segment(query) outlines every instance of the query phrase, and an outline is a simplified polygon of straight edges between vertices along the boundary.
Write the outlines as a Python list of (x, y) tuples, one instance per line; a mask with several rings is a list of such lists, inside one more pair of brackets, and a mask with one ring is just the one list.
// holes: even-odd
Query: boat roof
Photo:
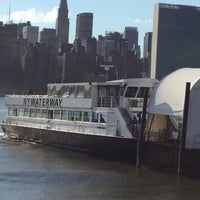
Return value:
[(153, 84), (158, 82), (158, 80), (157, 79), (145, 78), (132, 78), (130, 79), (122, 79), (109, 81), (103, 82), (87, 82), (71, 83), (52, 83), (47, 85), (50, 86), (77, 86), (94, 85), (120, 85), (124, 83), (124, 84), (139, 83), (151, 83)]
[(107, 82), (116, 83), (114, 82), (123, 83), (131, 83), (134, 82), (132, 83), (137, 82), (149, 82), (156, 83), (159, 81), (157, 79), (147, 78), (132, 78), (128, 79), (122, 79), (110, 81)]

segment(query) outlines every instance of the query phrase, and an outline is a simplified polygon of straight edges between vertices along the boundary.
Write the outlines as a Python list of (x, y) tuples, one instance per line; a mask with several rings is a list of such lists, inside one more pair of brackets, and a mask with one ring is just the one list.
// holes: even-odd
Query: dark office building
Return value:
[(18, 25), (16, 24), (10, 23), (12, 24), (5, 24), (4, 27), (4, 31), (8, 33), (8, 34), (12, 34), (10, 35), (15, 39), (17, 39), (17, 33)]
[(40, 33), (40, 42), (44, 44), (49, 47), (56, 47), (56, 30), (54, 29), (50, 29), (44, 28)]
[(177, 69), (185, 67), (196, 68), (200, 68), (200, 16), (200, 7), (188, 6), (183, 5), (161, 4), (156, 4), (154, 8), (153, 36), (152, 41), (151, 67), (151, 77), (160, 79)]
[(60, 5), (58, 11), (58, 16), (56, 22), (56, 32), (57, 40), (58, 44), (66, 44), (68, 43), (69, 35), (69, 25), (68, 10), (67, 1), (65, 0), (61, 0), (60, 3)]
[(124, 34), (125, 39), (127, 39), (128, 43), (128, 50), (134, 50), (132, 49), (138, 46), (138, 31), (136, 27), (125, 27)]
[(78, 37), (82, 41), (92, 37), (93, 21), (93, 13), (81, 13), (77, 15), (76, 24), (76, 37)]
[(144, 59), (145, 58), (149, 58), (151, 54), (152, 40), (152, 32), (148, 32), (146, 33), (145, 34), (144, 39), (143, 54)]

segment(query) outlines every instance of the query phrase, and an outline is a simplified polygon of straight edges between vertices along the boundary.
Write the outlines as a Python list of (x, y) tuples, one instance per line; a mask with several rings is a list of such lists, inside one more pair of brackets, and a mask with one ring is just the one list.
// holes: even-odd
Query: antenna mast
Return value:
[(11, 1), (9, 1), (9, 7), (8, 20), (9, 25), (11, 22), (10, 16), (11, 14)]

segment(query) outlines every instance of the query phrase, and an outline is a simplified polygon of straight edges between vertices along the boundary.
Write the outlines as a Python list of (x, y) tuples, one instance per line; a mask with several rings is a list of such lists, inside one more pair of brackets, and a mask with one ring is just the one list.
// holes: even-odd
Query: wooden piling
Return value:
[(189, 105), (190, 89), (190, 83), (188, 82), (186, 83), (185, 96), (184, 108), (183, 117), (183, 124), (181, 138), (179, 149), (178, 163), (177, 174), (179, 175), (183, 175), (184, 173), (184, 157), (185, 143), (186, 137), (187, 125), (188, 115)]
[(146, 114), (147, 106), (148, 92), (149, 92), (147, 88), (145, 88), (144, 93), (144, 97), (143, 108), (142, 112), (141, 127), (138, 139), (137, 146), (137, 155), (136, 166), (137, 168), (141, 168), (142, 163), (142, 159), (144, 148), (143, 150), (144, 138), (145, 127), (146, 119)]

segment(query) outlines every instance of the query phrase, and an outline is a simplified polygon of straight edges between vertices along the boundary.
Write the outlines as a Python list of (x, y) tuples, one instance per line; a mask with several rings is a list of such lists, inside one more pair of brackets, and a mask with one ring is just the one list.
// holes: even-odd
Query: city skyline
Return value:
[[(79, 4), (83, 1), (79, 0), (67, 0), (68, 5), (70, 25), (69, 32), (69, 42), (71, 43), (74, 41), (76, 29), (76, 16), (81, 13), (86, 12), (90, 12), (94, 14), (93, 27), (93, 36), (97, 38), (99, 34), (100, 35), (105, 35), (105, 31), (110, 31), (123, 33), (126, 26), (138, 27), (139, 37), (139, 44), (143, 49), (143, 42), (144, 36), (146, 32), (152, 32), (153, 28), (153, 17), (154, 5), (158, 3), (189, 5), (193, 6), (200, 7), (200, 1), (198, 2), (194, 0), (175, 0), (161, 1), (151, 0), (147, 1), (143, 0), (139, 1), (135, 0), (126, 0), (117, 2), (113, 0), (106, 1), (92, 0), (84, 0), (84, 4)], [(9, 13), (10, 15), (10, 20), (14, 23), (18, 23), (23, 22), (30, 21), (33, 26), (39, 26), (40, 31), (44, 28), (55, 28), (58, 9), (61, 0), (52, 0), (46, 4), (47, 1), (42, 1), (37, 0), (29, 2), (22, 0), (11, 0), (9, 1), (2, 1), (0, 9), (0, 21), (4, 21), (2, 22), (5, 23), (9, 21)]]

